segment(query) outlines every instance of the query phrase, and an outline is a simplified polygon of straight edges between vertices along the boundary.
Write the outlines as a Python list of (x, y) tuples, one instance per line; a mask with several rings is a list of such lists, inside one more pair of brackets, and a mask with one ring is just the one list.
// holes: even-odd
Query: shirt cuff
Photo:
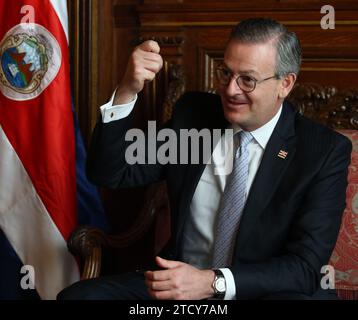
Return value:
[(235, 300), (236, 298), (236, 287), (234, 278), (232, 273), (230, 269), (228, 268), (220, 268), (220, 270), (223, 274), (226, 282), (226, 291), (225, 295), (224, 300)]
[(126, 117), (131, 113), (137, 100), (137, 94), (134, 99), (134, 100), (128, 103), (119, 105), (113, 105), (113, 101), (115, 96), (115, 92), (114, 92), (109, 102), (105, 104), (100, 107), (102, 118), (102, 122), (105, 123), (109, 123), (109, 122), (125, 118)]

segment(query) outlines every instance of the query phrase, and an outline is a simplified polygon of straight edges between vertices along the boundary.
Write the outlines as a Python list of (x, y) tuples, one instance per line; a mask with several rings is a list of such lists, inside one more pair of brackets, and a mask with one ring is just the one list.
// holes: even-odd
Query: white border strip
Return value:
[(66, 35), (67, 41), (67, 43), (69, 43), (68, 30), (68, 20), (67, 1), (65, 0), (50, 0), (51, 3), (61, 22), (63, 28)]

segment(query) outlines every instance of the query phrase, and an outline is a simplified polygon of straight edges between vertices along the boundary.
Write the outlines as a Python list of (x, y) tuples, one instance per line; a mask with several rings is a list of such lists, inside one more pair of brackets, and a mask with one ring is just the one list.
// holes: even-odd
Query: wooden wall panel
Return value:
[(143, 5), (138, 8), (142, 27), (139, 31), (148, 37), (155, 36), (159, 31), (162, 35), (170, 29), (171, 34), (175, 28), (184, 35), (183, 52), (183, 68), (185, 76), (186, 88), (190, 90), (200, 90), (211, 91), (215, 89), (214, 68), (217, 62), (221, 61), (227, 38), (231, 28), (239, 21), (248, 17), (261, 16), (271, 17), (282, 22), (291, 30), (296, 32), (301, 41), (303, 49), (303, 63), (299, 81), (333, 85), (342, 88), (348, 86), (358, 87), (357, 73), (358, 57), (358, 3), (354, 1), (339, 1), (331, 2), (336, 11), (336, 30), (323, 30), (319, 24), (323, 16), (320, 12), (321, 6), (327, 4), (323, 1), (288, 1), (228, 1), (220, 2), (220, 6), (212, 1), (184, 1), (180, 4), (172, 2), (155, 6)]
[(79, 116), (80, 127), (87, 144), (99, 112), (99, 106), (108, 100), (123, 74), (126, 66), (127, 60), (135, 43), (139, 39), (138, 28), (138, 16), (135, 12), (140, 1), (102, 0), (68, 0), (70, 20), (70, 40), (73, 87), (75, 105)]
[(239, 20), (256, 16), (265, 16), (277, 19), (299, 35), (303, 49), (303, 59), (302, 70), (299, 81), (333, 85), (340, 87), (351, 86), (358, 86), (357, 74), (358, 64), (358, 2), (354, 0), (338, 0), (329, 2), (336, 9), (336, 30), (324, 30), (319, 26), (322, 15), (319, 10), (327, 2), (319, 0), (259, 0), (253, 1), (173, 0), (73, 0), (68, 2), (72, 13), (72, 38), (74, 57), (75, 99), (80, 118), (80, 125), (87, 143), (98, 114), (98, 106), (106, 102), (123, 75), (128, 57), (134, 46), (145, 39), (155, 39), (160, 43), (165, 61), (164, 71), (153, 83), (147, 86), (140, 98), (141, 109), (137, 114), (138, 124), (144, 124), (147, 119), (162, 120), (164, 109), (163, 104), (167, 98), (168, 82), (175, 72), (177, 77), (182, 71), (187, 90), (213, 90), (215, 85), (213, 69), (216, 63), (222, 59), (227, 37), (231, 29)]

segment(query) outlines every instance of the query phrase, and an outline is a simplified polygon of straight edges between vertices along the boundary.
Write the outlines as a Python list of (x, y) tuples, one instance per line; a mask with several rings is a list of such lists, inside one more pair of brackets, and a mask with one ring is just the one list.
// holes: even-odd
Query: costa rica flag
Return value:
[[(106, 228), (105, 216), (96, 188), (89, 184), (84, 173), (85, 151), (72, 107), (68, 45), (68, 33), (67, 0), (16, 0), (12, 1), (0, 0), (0, 242), (0, 298), (14, 299), (39, 297), (43, 299), (55, 299), (58, 292), (79, 279), (78, 266), (74, 258), (67, 250), (66, 242), (70, 234), (79, 222)], [(31, 279), (36, 290), (28, 291), (21, 286), (21, 268), (24, 264), (33, 267), (34, 275)]]

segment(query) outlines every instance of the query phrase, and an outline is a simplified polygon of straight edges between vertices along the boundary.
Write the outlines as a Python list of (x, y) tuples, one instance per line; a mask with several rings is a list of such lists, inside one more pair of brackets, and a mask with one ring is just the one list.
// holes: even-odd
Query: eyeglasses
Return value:
[[(246, 93), (248, 93), (254, 91), (256, 87), (256, 85), (261, 83), (267, 80), (274, 78), (278, 79), (276, 75), (261, 80), (257, 80), (247, 75), (239, 75), (235, 80), (240, 89)], [(230, 70), (224, 67), (218, 67), (216, 70), (216, 75), (218, 80), (220, 84), (225, 86), (228, 85), (234, 75)]]

